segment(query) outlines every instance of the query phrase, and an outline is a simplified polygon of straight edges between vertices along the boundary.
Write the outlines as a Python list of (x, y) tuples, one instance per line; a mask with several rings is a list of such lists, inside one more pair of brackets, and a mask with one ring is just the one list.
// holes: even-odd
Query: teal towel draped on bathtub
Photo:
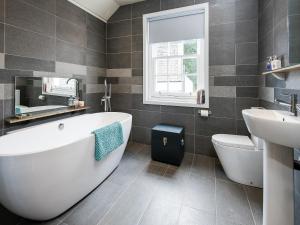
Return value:
[(120, 122), (116, 122), (101, 128), (94, 131), (93, 132), (95, 135), (95, 159), (98, 161), (102, 159), (111, 152), (118, 148), (120, 146), (124, 143), (122, 126)]

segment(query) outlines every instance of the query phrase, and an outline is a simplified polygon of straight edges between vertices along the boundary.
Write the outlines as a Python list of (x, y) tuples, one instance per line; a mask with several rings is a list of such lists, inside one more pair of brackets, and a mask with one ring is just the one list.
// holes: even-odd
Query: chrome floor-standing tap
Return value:
[(104, 111), (106, 112), (110, 112), (111, 110), (111, 84), (108, 85), (107, 83), (107, 79), (105, 79), (104, 82), (104, 86), (105, 90), (103, 91), (105, 91), (104, 95), (101, 100), (101, 106), (104, 102)]

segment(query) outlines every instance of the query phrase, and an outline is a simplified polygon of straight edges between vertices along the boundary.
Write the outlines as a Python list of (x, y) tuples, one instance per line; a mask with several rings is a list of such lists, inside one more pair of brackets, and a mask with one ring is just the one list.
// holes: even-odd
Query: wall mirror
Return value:
[(56, 110), (68, 107), (68, 101), (70, 97), (77, 97), (82, 98), (83, 90), (83, 79), (70, 78), (44, 77), (15, 77), (15, 115), (26, 114), (30, 114), (37, 113), (43, 111), (49, 111)]

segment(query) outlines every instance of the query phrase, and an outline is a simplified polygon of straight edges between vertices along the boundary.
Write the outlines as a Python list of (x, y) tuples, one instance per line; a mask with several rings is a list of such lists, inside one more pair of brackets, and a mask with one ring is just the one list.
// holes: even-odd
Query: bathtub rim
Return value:
[[(101, 114), (111, 114), (109, 113), (116, 114), (122, 114), (127, 116), (127, 117), (121, 120), (117, 120), (112, 122), (124, 122), (124, 123), (130, 119), (132, 124), (132, 115), (128, 113), (120, 112), (98, 112), (96, 113), (87, 113), (83, 115), (80, 115), (72, 117), (59, 120), (57, 120), (40, 124), (17, 130), (14, 132), (0, 137), (0, 142), (2, 137), (4, 137), (8, 135), (12, 135), (20, 132), (24, 132), (30, 129), (38, 127), (47, 125), (48, 124), (52, 124), (62, 122), (66, 120), (71, 120), (76, 117), (82, 117), (90, 115)], [(55, 150), (59, 147), (54, 147), (52, 148), (47, 148), (40, 150), (36, 151), (32, 151), (15, 153), (7, 154), (8, 153), (2, 154), (0, 149), (0, 158), (18, 157), (25, 156), (29, 156), (35, 154), (37, 154), (53, 150)], [(72, 142), (69, 142), (65, 144), (60, 145), (59, 148), (67, 146), (71, 144), (94, 136), (91, 132), (88, 134), (84, 135)]]

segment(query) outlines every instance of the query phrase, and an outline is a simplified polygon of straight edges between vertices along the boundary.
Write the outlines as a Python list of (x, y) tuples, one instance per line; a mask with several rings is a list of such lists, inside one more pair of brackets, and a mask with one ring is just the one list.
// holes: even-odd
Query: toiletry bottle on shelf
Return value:
[(281, 68), (281, 61), (276, 55), (274, 56), (273, 57), (271, 65), (272, 63), (272, 70), (276, 70)]
[(271, 71), (272, 69), (272, 57), (267, 57), (268, 60), (267, 63), (266, 67), (267, 71)]

